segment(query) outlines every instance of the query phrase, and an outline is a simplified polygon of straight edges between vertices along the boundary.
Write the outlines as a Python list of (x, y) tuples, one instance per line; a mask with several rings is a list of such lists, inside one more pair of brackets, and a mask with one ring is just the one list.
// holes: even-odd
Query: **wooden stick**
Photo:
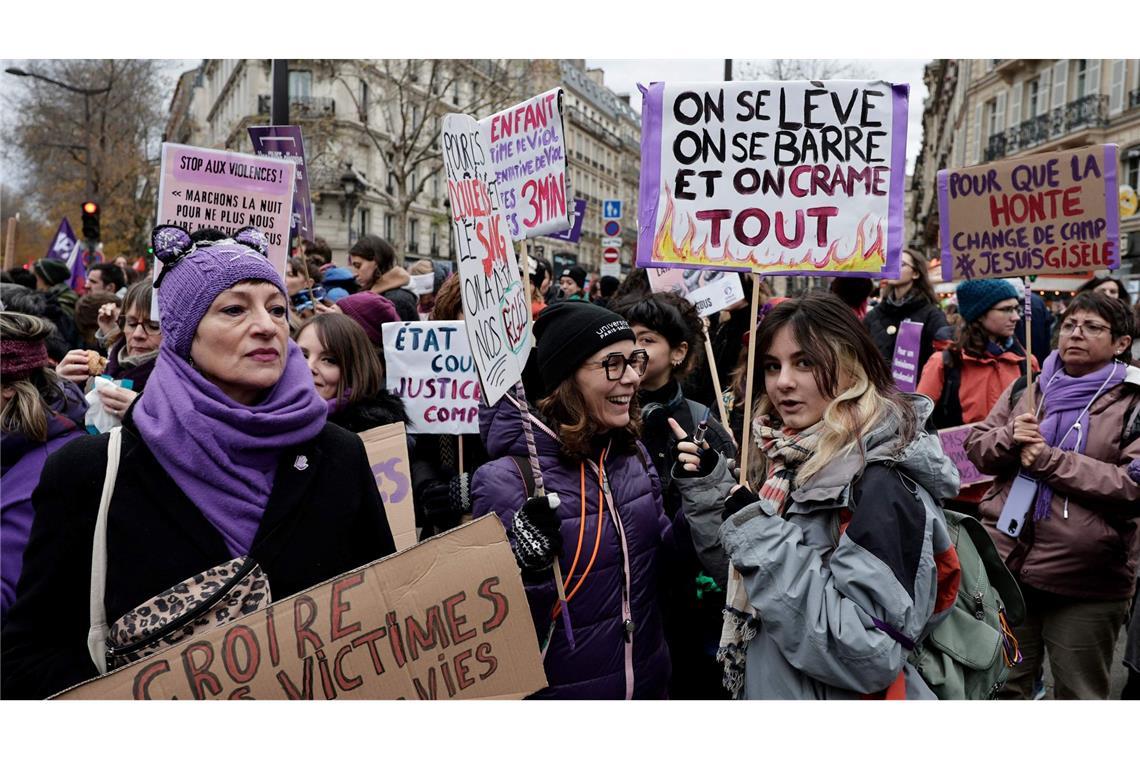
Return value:
[(464, 445), (462, 433), (457, 435), (458, 441), (458, 462), (459, 472), (461, 473), (465, 472), (464, 461)]
[(747, 486), (747, 476), (750, 453), (750, 437), (754, 374), (753, 370), (756, 345), (758, 307), (760, 298), (760, 278), (755, 272), (752, 276), (752, 299), (750, 311), (750, 326), (749, 345), (747, 355), (744, 421), (743, 425), (740, 458), (740, 472), (739, 483)]
[(1025, 305), (1024, 316), (1025, 328), (1026, 374), (1027, 382), (1025, 391), (1028, 404), (1028, 408), (1031, 412), (1035, 410), (1035, 403), (1032, 373), (1032, 343), (1031, 322), (1032, 318), (1031, 285), (1030, 279), (1027, 275), (1024, 280), (1025, 290)]
[(17, 226), (19, 215), (17, 215), (9, 218), (7, 227), (4, 254), (4, 261), (3, 265), (4, 269), (11, 269), (15, 264), (15, 247), (17, 230)]
[(729, 430), (729, 422), (724, 401), (724, 390), (721, 384), (708, 330), (707, 320), (704, 324), (706, 356), (708, 364), (716, 393), (716, 400), (721, 422), (725, 429)]

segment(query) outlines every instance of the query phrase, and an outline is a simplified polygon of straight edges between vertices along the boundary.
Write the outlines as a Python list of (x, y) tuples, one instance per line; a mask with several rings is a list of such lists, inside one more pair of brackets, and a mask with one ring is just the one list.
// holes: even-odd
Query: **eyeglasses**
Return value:
[(150, 335), (158, 334), (160, 331), (160, 323), (148, 320), (141, 321), (130, 318), (119, 317), (118, 321), (118, 325), (121, 331), (128, 335), (134, 332), (138, 327), (142, 327), (145, 334)]
[(607, 355), (601, 362), (585, 362), (590, 365), (599, 366), (605, 369), (608, 381), (617, 381), (623, 376), (627, 367), (632, 367), (638, 376), (643, 376), (646, 370), (649, 358), (647, 352), (641, 348), (632, 352), (628, 358), (620, 353), (614, 353)]
[(1085, 337), (1092, 338), (1096, 338), (1106, 333), (1111, 329), (1109, 326), (1092, 322), (1076, 322), (1067, 320), (1061, 324), (1059, 331), (1061, 335), (1071, 335), (1079, 329)]
[(1016, 305), (1003, 308), (994, 308), (990, 310), (1002, 313), (1008, 316), (1014, 316), (1018, 315), (1021, 311), (1022, 307)]

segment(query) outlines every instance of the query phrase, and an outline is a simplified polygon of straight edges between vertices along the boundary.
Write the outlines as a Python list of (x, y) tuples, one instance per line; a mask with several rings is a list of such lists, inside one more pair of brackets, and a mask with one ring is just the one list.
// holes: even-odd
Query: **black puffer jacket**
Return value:
[(329, 416), (327, 420), (353, 433), (361, 433), (374, 428), (398, 422), (409, 422), (402, 400), (385, 389), (381, 389), (377, 394), (340, 409)]
[(917, 367), (922, 368), (935, 350), (934, 341), (951, 341), (954, 337), (945, 315), (939, 307), (925, 299), (921, 294), (912, 291), (899, 303), (887, 298), (868, 313), (864, 320), (874, 342), (888, 364), (893, 362), (896, 341), (900, 324), (905, 320), (923, 324)]

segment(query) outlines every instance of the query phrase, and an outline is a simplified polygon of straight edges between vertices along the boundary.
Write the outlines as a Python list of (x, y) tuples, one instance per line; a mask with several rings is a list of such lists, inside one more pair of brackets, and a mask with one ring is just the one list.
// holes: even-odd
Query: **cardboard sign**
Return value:
[(700, 316), (707, 317), (744, 300), (745, 296), (739, 274), (734, 273), (704, 270), (665, 269), (650, 267), (646, 269), (652, 292), (673, 292), (683, 297), (696, 307)]
[[(291, 222), (295, 167), (291, 160), (200, 148), (163, 142), (156, 224), (177, 224), (192, 232), (204, 228), (215, 228), (230, 235), (245, 226), (254, 226), (264, 232), (269, 242), (269, 258), (276, 270), (284, 274), (289, 251), (289, 231)], [(163, 267), (156, 258), (154, 275), (156, 280)]]
[(569, 229), (572, 224), (567, 204), (569, 192), (569, 176), (566, 165), (566, 146), (562, 107), (563, 94), (561, 88), (555, 88), (486, 118), (479, 122), (493, 175), (488, 177), (488, 182), (494, 182), (502, 204), (503, 215), (508, 224), (508, 231), (515, 241)]
[(899, 326), (896, 340), (891, 369), (898, 390), (908, 393), (915, 392), (922, 368), (918, 366), (918, 358), (920, 353), (923, 324), (909, 320), (903, 320)]
[(374, 428), (358, 434), (364, 442), (367, 457), (385, 506), (385, 511), (397, 550), (408, 548), (417, 542), (411, 478), (405, 426), (400, 422)]
[(389, 323), (382, 325), (387, 389), (402, 400), (411, 423), (409, 428), (412, 433), (445, 434), (479, 433), (478, 410), (481, 396), (479, 380), (463, 323), (457, 320)]
[(494, 182), (488, 180), (490, 154), (480, 125), (472, 117), (462, 114), (447, 114), (442, 123), (441, 146), (446, 174), (453, 232), (456, 243), (465, 325), (486, 402), (492, 406), (519, 380), (531, 347), (531, 310), (520, 275), (517, 256)]
[(587, 200), (579, 198), (575, 198), (574, 203), (572, 222), (572, 226), (568, 229), (561, 232), (553, 233), (546, 235), (546, 237), (576, 243), (580, 240), (583, 220), (587, 209)]
[(904, 234), (904, 193), (908, 87), (882, 81), (803, 82), (655, 83), (648, 88), (644, 98), (639, 213), (639, 266), (736, 269), (768, 274), (897, 277)]
[(519, 572), (499, 519), (490, 515), (280, 601), (262, 610), (60, 694), (58, 699), (421, 699), (520, 698), (546, 686), (535, 633)]
[(290, 237), (313, 241), (314, 235), (311, 195), (305, 165), (305, 157), (303, 139), (300, 125), (255, 125), (248, 128), (255, 154), (279, 158), (285, 158), (294, 162), (296, 168), (290, 231)]
[(993, 481), (993, 477), (980, 472), (967, 457), (964, 447), (967, 438), (974, 429), (974, 425), (965, 425), (937, 431), (944, 451), (953, 462), (959, 471), (961, 486), (963, 487), (977, 483)]
[(1073, 150), (1037, 154), (955, 170), (942, 170), (937, 175), (943, 281), (1113, 269), (1120, 266), (1117, 146), (1103, 145)]

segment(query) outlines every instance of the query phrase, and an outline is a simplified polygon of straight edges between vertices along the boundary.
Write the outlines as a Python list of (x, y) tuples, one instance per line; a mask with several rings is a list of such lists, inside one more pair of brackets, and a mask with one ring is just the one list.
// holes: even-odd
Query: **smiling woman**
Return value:
[[(395, 547), (361, 439), (325, 421), (326, 409), (299, 348), (289, 340), (285, 283), (266, 258), (266, 240), (259, 231), (247, 227), (226, 240), (217, 231), (202, 231), (193, 237), (180, 227), (162, 226), (152, 236), (156, 256), (166, 264), (158, 284), (163, 339), (147, 391), (128, 410), (116, 434), (81, 438), (48, 458), (33, 498), (35, 516), (17, 596), (2, 637), (4, 697), (44, 697), (130, 659), (130, 648), (112, 635), (87, 635), (95, 621), (87, 600), (100, 590), (89, 572), (99, 557), (92, 552), (97, 515), (107, 517), (103, 605), (108, 621), (122, 619), (137, 605), (169, 589), (172, 595), (205, 571), (247, 572), (257, 592), (228, 602), (245, 615), (270, 598), (282, 598), (390, 553)], [(177, 641), (183, 626), (148, 615), (145, 630), (126, 629), (131, 637), (152, 636)], [(202, 618), (224, 623), (227, 609), (213, 610), (187, 602)], [(101, 497), (107, 480), (114, 485), (108, 502)]]

